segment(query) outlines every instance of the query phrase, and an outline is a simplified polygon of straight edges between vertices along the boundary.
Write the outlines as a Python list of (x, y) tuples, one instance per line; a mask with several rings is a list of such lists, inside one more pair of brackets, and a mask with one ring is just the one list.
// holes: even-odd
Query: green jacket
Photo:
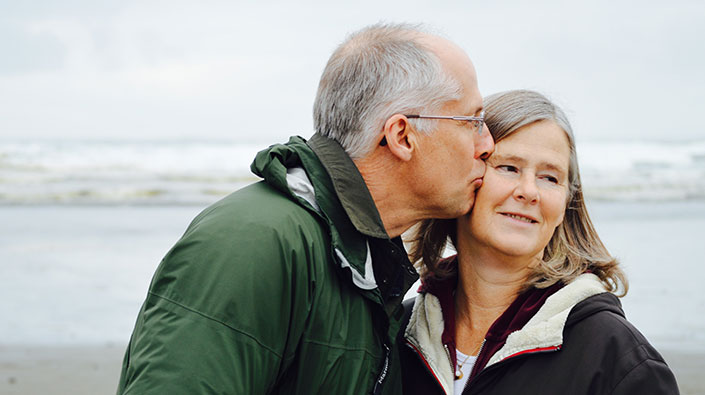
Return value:
[(154, 276), (126, 352), (117, 393), (121, 394), (336, 394), (401, 393), (398, 351), (395, 339), (403, 313), (400, 303), (407, 289), (418, 277), (407, 257), (399, 238), (390, 240), (383, 227), (379, 214), (358, 170), (336, 141), (315, 134), (309, 142), (293, 136), (287, 144), (273, 146), (257, 154), (251, 170), (265, 180), (245, 187), (204, 210), (193, 221), (184, 234), (163, 259)]

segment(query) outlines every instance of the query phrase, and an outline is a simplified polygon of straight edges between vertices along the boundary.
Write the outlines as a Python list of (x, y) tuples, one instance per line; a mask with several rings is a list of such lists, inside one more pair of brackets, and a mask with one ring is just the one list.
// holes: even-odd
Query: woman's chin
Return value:
[(495, 247), (493, 248), (503, 255), (513, 258), (517, 260), (526, 259), (527, 265), (531, 265), (535, 261), (535, 257), (543, 251), (543, 248), (537, 248), (531, 244), (526, 240), (515, 240), (505, 239), (501, 244), (493, 246)]

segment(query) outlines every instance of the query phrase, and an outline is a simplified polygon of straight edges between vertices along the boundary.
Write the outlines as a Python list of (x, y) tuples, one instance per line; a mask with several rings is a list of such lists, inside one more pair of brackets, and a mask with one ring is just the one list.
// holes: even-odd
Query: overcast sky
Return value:
[(705, 2), (701, 0), (564, 2), (556, 1), (358, 1), (347, 4), (331, 1), (114, 1), (72, 0), (22, 1), (0, 0), (0, 140), (33, 139), (221, 139), (256, 142), (278, 142), (295, 133), (307, 137), (312, 133), (311, 108), (320, 74), (332, 50), (353, 30), (380, 21), (427, 23), (464, 48), (475, 64), (482, 94), (517, 88), (531, 88), (544, 92), (567, 110), (579, 140), (705, 140)]

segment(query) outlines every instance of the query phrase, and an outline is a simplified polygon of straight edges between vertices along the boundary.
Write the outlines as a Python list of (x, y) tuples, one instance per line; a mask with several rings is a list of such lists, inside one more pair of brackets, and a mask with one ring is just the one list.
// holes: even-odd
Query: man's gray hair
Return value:
[[(431, 49), (420, 43), (420, 39), (424, 33), (419, 26), (403, 24), (376, 24), (354, 33), (339, 46), (329, 60), (322, 75), (314, 105), (314, 126), (317, 132), (339, 142), (351, 158), (357, 159), (366, 155), (373, 149), (387, 119), (394, 114), (431, 113), (437, 111), (447, 102), (461, 97), (461, 84), (444, 70), (439, 58)], [(413, 125), (419, 132), (430, 133), (438, 121), (413, 119)]]

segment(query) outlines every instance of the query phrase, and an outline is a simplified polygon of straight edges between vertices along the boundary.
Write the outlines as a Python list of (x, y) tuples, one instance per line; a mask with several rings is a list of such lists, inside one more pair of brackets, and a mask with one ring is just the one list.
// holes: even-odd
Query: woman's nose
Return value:
[(522, 174), (514, 191), (514, 197), (518, 200), (522, 200), (533, 205), (539, 201), (539, 193), (535, 177), (529, 174)]

